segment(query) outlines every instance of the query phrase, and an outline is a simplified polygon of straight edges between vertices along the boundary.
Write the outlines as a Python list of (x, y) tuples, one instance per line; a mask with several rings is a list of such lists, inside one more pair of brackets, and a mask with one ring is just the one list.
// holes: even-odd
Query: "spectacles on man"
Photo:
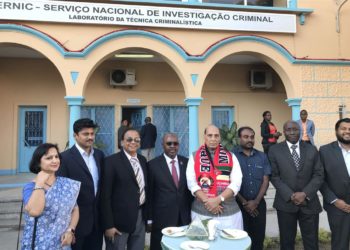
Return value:
[(178, 146), (179, 144), (179, 142), (173, 141), (174, 142), (169, 141), (171, 142), (166, 142), (166, 145), (169, 146)]
[(136, 143), (140, 143), (141, 141), (141, 139), (139, 138), (135, 138), (130, 137), (126, 138), (126, 140), (129, 144), (130, 143), (134, 141)]

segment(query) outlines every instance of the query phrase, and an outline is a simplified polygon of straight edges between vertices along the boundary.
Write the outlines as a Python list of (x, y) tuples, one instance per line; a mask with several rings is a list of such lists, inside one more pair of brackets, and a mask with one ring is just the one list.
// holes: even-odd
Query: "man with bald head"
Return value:
[(186, 174), (186, 169), (188, 161), (188, 158), (177, 154), (180, 146), (177, 135), (173, 133), (166, 133), (163, 138), (162, 143), (164, 153), (150, 161), (148, 165), (148, 210), (148, 231), (151, 231), (151, 241), (150, 250), (162, 250), (160, 242), (162, 235), (161, 230), (166, 227), (188, 225), (191, 221), (190, 211), (193, 198), (187, 187)]
[(188, 186), (192, 194), (196, 198), (192, 204), (191, 215), (193, 220), (198, 215), (200, 219), (215, 218), (220, 221), (219, 228), (230, 228), (243, 229), (243, 225), (242, 214), (238, 205), (236, 202), (235, 197), (239, 192), (242, 181), (242, 174), (239, 162), (234, 154), (226, 150), (220, 143), (221, 139), (219, 129), (213, 125), (209, 125), (204, 132), (204, 144), (195, 152), (190, 156), (186, 173)]
[(318, 236), (319, 214), (322, 210), (317, 193), (323, 182), (324, 172), (321, 163), (319, 155), (315, 147), (308, 143), (303, 142), (299, 142), (300, 131), (300, 127), (296, 121), (287, 121), (283, 127), (284, 136), (286, 140), (271, 147), (268, 154), (272, 170), (271, 183), (275, 186), (276, 190), (275, 200), (273, 205), (277, 212), (280, 235), (280, 249), (287, 250), (294, 250), (295, 239), (297, 230), (297, 222), (299, 225), (305, 250), (318, 250)]

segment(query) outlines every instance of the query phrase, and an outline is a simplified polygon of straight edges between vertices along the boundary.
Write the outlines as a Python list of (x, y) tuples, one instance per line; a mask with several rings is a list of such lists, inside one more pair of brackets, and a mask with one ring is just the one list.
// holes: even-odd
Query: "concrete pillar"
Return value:
[(81, 105), (83, 104), (84, 100), (84, 98), (80, 96), (77, 97), (67, 96), (65, 98), (69, 107), (69, 147), (73, 146), (75, 142), (73, 134), (74, 134), (73, 129), (73, 125), (76, 120), (80, 119), (81, 113)]
[(199, 145), (199, 139), (198, 132), (199, 128), (198, 123), (199, 125), (198, 118), (198, 107), (202, 101), (204, 99), (200, 98), (187, 98), (184, 100), (189, 110), (189, 155), (193, 152), (198, 149)]
[(294, 120), (295, 121), (300, 119), (300, 107), (302, 99), (300, 98), (290, 98), (285, 100), (288, 104), (288, 106), (292, 108), (292, 120)]

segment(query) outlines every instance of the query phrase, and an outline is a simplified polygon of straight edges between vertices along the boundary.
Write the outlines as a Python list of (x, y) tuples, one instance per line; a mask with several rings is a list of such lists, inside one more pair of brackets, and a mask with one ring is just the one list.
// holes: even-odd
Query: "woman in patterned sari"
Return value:
[(62, 177), (56, 177), (55, 173), (58, 169), (60, 165), (59, 151), (57, 145), (46, 143), (38, 146), (34, 152), (29, 167), (31, 172), (38, 174), (33, 181), (25, 185), (23, 192), (23, 199), (25, 211), (25, 223), (22, 240), (22, 250), (32, 249), (41, 250), (71, 249), (71, 245), (74, 241), (74, 231), (79, 219), (79, 210), (76, 201), (80, 188), (80, 182)]

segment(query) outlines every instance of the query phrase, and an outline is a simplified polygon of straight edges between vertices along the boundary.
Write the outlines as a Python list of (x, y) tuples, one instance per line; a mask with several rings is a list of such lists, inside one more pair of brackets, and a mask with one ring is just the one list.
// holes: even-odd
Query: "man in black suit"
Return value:
[(141, 138), (141, 154), (145, 157), (147, 161), (149, 161), (154, 158), (154, 152), (155, 144), (157, 137), (157, 131), (156, 126), (151, 123), (151, 118), (146, 116), (145, 121), (145, 125), (142, 126), (140, 134)]
[(73, 250), (98, 250), (102, 249), (103, 237), (103, 233), (99, 225), (99, 208), (100, 186), (100, 181), (101, 171), (103, 167), (104, 156), (103, 152), (93, 147), (95, 136), (95, 129), (97, 126), (92, 120), (85, 118), (76, 121), (73, 126), (74, 136), (76, 143), (75, 145), (61, 154), (61, 165), (56, 175), (67, 177), (81, 182), (81, 187), (77, 202), (80, 214), (78, 224), (75, 231), (76, 243), (72, 245)]
[(280, 250), (294, 250), (295, 239), (297, 228), (297, 222), (299, 222), (304, 248), (306, 250), (318, 250), (318, 236), (319, 214), (322, 210), (317, 193), (323, 182), (324, 174), (319, 155), (315, 147), (307, 143), (299, 142), (300, 129), (298, 124), (294, 121), (287, 121), (284, 125), (283, 130), (286, 140), (271, 147), (269, 151), (269, 159), (271, 164), (272, 172), (271, 182), (276, 187), (276, 193), (273, 206), (276, 208), (280, 233)]
[(325, 181), (321, 189), (323, 197), (324, 208), (327, 212), (330, 227), (332, 234), (331, 244), (333, 250), (346, 250), (350, 249), (349, 240), (350, 242), (350, 118), (343, 118), (336, 122), (335, 128), (337, 140), (329, 144), (320, 147), (320, 152), (321, 162), (323, 163), (325, 172)]
[(151, 250), (162, 250), (160, 243), (162, 236), (161, 230), (166, 227), (173, 226), (181, 226), (189, 224), (191, 221), (191, 210), (192, 196), (187, 186), (186, 173), (188, 158), (178, 155), (179, 144), (177, 135), (172, 133), (168, 133), (164, 135), (162, 143), (164, 151), (164, 154), (161, 155), (149, 162), (148, 175), (148, 226), (151, 232)]
[(101, 206), (101, 213), (102, 225), (105, 232), (106, 250), (123, 250), (127, 247), (128, 250), (143, 250), (145, 241), (145, 226), (146, 216), (145, 212), (147, 175), (146, 172), (146, 159), (141, 155), (137, 154), (140, 144), (140, 139), (139, 132), (134, 129), (127, 129), (122, 136), (122, 145), (123, 149), (119, 152), (110, 156), (105, 159), (105, 166), (102, 177)]

